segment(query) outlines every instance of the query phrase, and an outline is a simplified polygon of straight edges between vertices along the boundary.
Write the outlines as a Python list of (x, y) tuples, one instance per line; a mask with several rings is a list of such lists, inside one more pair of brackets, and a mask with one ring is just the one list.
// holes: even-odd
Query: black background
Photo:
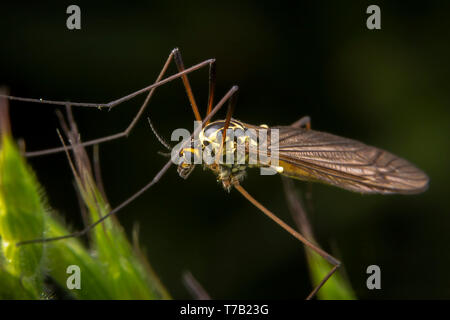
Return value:
[[(239, 102), (234, 117), (251, 124), (288, 125), (304, 115), (311, 115), (313, 128), (356, 139), (391, 151), (410, 160), (428, 173), (431, 179), (430, 189), (424, 194), (412, 196), (365, 196), (317, 184), (312, 186), (314, 210), (309, 215), (319, 242), (343, 261), (346, 272), (359, 298), (371, 299), (450, 298), (448, 245), (450, 220), (448, 205), (450, 92), (448, 88), (450, 3), (442, 1), (376, 2), (381, 8), (382, 30), (371, 31), (366, 28), (366, 8), (373, 2), (357, 1), (344, 3), (328, 1), (274, 2), (269, 3), (148, 1), (138, 4), (77, 2), (82, 11), (82, 30), (73, 32), (66, 28), (66, 7), (72, 3), (61, 1), (54, 4), (35, 3), (21, 6), (2, 2), (0, 26), (0, 84), (7, 85), (13, 95), (29, 97), (89, 102), (107, 102), (153, 83), (172, 48), (180, 47), (186, 67), (212, 57), (217, 59), (217, 93), (222, 96), (234, 83), (240, 86)], [(156, 272), (174, 298), (190, 298), (180, 279), (183, 270), (190, 270), (213, 298), (303, 298), (311, 290), (302, 246), (259, 212), (236, 192), (225, 193), (212, 174), (197, 168), (187, 181), (180, 179), (173, 168), (157, 186), (121, 212), (118, 218), (129, 233), (136, 222), (140, 225), (141, 241)], [(156, 153), (162, 149), (143, 118), (128, 139), (103, 144), (100, 149), (104, 184), (112, 206), (116, 206), (150, 180), (167, 160)], [(71, 174), (65, 156), (60, 154), (30, 160), (48, 196), (50, 204), (76, 229), (82, 226)], [(14, 137), (25, 139), (28, 151), (60, 146), (55, 129), (59, 125), (52, 106), (14, 102), (10, 104)], [(193, 117), (181, 81), (175, 81), (157, 90), (146, 113), (164, 137), (169, 137), (173, 129), (183, 127), (191, 129)], [(128, 125), (142, 102), (141, 97), (108, 111), (76, 109), (75, 116), (84, 140), (118, 132)], [(245, 188), (291, 225), (279, 177), (261, 176), (253, 169), (244, 183)], [(207, 97), (207, 68), (189, 76), (203, 115)], [(365, 287), (366, 266), (378, 264), (382, 271), (382, 290), (370, 291)], [(306, 190), (306, 185), (298, 181), (299, 188)], [(224, 118), (224, 110), (217, 117)]]

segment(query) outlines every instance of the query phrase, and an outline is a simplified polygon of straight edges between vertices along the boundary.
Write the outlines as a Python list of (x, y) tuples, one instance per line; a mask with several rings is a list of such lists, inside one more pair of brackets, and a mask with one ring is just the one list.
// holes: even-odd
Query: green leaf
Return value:
[[(129, 242), (122, 228), (114, 217), (107, 219), (92, 230), (92, 246), (97, 258), (109, 280), (108, 286), (113, 299), (168, 299), (169, 295), (146, 261), (137, 247), (133, 248)], [(79, 168), (79, 177), (76, 181), (82, 198), (88, 209), (91, 224), (110, 212), (110, 207), (100, 192), (93, 179), (87, 167), (83, 168)]]
[(8, 273), (1, 277), (5, 279), (16, 279), (21, 288), (27, 292), (24, 297), (39, 298), (43, 292), (43, 245), (39, 244), (17, 247), (15, 243), (25, 240), (36, 238), (42, 238), (44, 234), (44, 221), (46, 217), (46, 207), (41, 198), (40, 188), (35, 177), (29, 169), (8, 135), (3, 135), (2, 140), (2, 148), (0, 154), (0, 231), (2, 255), (1, 273)]
[[(342, 275), (338, 269), (327, 281), (317, 293), (317, 298), (323, 300), (355, 300), (357, 299), (347, 279)], [(324, 259), (315, 252), (307, 249), (307, 258), (311, 277), (313, 285), (317, 286), (331, 270), (331, 265)]]
[[(48, 295), (44, 280), (48, 277), (52, 279), (71, 296), (80, 299), (170, 299), (169, 295), (138, 248), (130, 244), (123, 230), (115, 219), (108, 219), (92, 231), (92, 249), (87, 249), (78, 239), (72, 238), (40, 244), (15, 245), (20, 241), (66, 235), (70, 233), (58, 220), (48, 207), (41, 187), (31, 169), (26, 163), (9, 135), (5, 134), (2, 138), (0, 156), (0, 299), (37, 299), (44, 298)], [(77, 185), (93, 222), (110, 211), (109, 205), (98, 190), (89, 171), (82, 166), (76, 176)], [(67, 268), (72, 265), (78, 266), (81, 271), (81, 289), (68, 290), (66, 284), (68, 277)], [(83, 171), (82, 180), (78, 175)]]

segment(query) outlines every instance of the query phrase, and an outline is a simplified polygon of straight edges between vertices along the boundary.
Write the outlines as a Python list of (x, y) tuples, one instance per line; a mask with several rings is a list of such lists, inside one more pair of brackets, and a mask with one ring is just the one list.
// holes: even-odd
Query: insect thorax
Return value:
[[(222, 146), (225, 122), (224, 120), (215, 121), (209, 124), (200, 132), (199, 137), (202, 147), (203, 153), (209, 161), (205, 161), (205, 166), (214, 171), (217, 175), (217, 179), (222, 182), (225, 188), (229, 190), (234, 183), (238, 182), (244, 178), (247, 168), (252, 166), (249, 162), (249, 154), (250, 146), (257, 146), (258, 144), (256, 136), (250, 133), (242, 123), (236, 120), (232, 119), (227, 130), (226, 137)], [(215, 156), (220, 153), (220, 157)]]
[[(229, 190), (233, 184), (243, 179), (248, 167), (255, 167), (264, 166), (257, 155), (259, 149), (258, 139), (260, 132), (254, 129), (250, 129), (240, 122), (236, 120), (232, 119), (227, 130), (226, 138), (222, 147), (223, 135), (223, 131), (225, 124), (224, 120), (215, 121), (207, 125), (200, 132), (197, 141), (193, 140), (189, 148), (184, 148), (179, 155), (183, 157), (183, 161), (179, 166), (178, 171), (181, 176), (185, 178), (192, 171), (194, 166), (195, 160), (201, 158), (201, 163), (207, 168), (213, 171), (217, 176), (218, 181), (221, 181), (226, 189)], [(260, 129), (267, 130), (266, 126)]]

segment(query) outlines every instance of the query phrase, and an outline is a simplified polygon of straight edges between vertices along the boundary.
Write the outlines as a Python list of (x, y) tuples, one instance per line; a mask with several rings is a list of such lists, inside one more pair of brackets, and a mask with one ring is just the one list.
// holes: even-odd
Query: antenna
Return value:
[(172, 147), (158, 134), (151, 121), (149, 117), (148, 116), (148, 121), (152, 131), (162, 145), (170, 151), (172, 150)]

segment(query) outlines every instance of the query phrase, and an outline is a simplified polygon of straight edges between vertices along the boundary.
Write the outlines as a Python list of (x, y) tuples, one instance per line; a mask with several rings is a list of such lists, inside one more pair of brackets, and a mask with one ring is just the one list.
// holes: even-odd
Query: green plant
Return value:
[[(2, 118), (2, 126), (0, 160), (0, 299), (42, 299), (51, 296), (47, 284), (49, 278), (66, 291), (68, 295), (78, 299), (170, 299), (169, 295), (159, 280), (135, 242), (134, 246), (128, 241), (124, 232), (116, 219), (107, 219), (91, 232), (89, 248), (82, 244), (79, 239), (73, 238), (45, 243), (36, 243), (17, 246), (16, 244), (26, 240), (62, 236), (70, 233), (47, 203), (43, 189), (39, 184), (36, 177), (16, 146), (7, 128), (4, 112)], [(87, 156), (83, 148), (72, 144), (74, 162), (69, 158), (76, 182), (77, 188), (87, 212), (87, 223), (97, 220), (110, 211), (110, 206), (100, 191), (93, 177)], [(68, 290), (66, 282), (69, 276), (66, 269), (72, 265), (79, 266), (81, 273), (81, 289)], [(77, 136), (75, 124), (71, 123), (71, 128), (65, 130), (65, 134), (73, 138)]]
[[(308, 240), (317, 245), (313, 235), (312, 228), (309, 222), (302, 202), (294, 187), (293, 181), (282, 176), (283, 186), (285, 191), (287, 202), (293, 218), (298, 228), (301, 232)], [(318, 299), (327, 300), (352, 300), (357, 299), (348, 280), (338, 269), (325, 283), (316, 294)], [(330, 271), (330, 264), (322, 257), (315, 252), (305, 247), (305, 251), (311, 280), (313, 287), (317, 287)]]

